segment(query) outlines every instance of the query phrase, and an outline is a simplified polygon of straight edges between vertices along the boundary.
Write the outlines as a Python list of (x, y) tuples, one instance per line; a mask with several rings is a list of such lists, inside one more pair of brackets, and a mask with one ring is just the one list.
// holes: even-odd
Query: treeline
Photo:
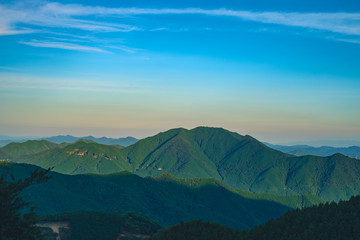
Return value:
[(353, 197), (348, 201), (340, 201), (338, 204), (333, 202), (331, 203), (320, 204), (320, 205), (299, 210), (288, 212), (276, 220), (271, 220), (264, 224), (254, 228), (250, 231), (244, 233), (244, 239), (255, 240), (267, 239), (288, 240), (313, 239), (322, 240), (333, 240), (360, 239), (360, 196)]
[(149, 240), (189, 240), (193, 239), (200, 240), (223, 240), (232, 239), (230, 240), (239, 239), (241, 232), (219, 224), (215, 223), (204, 222), (199, 220), (195, 220), (188, 222), (181, 222), (178, 224), (170, 227), (159, 231), (155, 234), (150, 237)]
[(348, 201), (341, 201), (338, 203), (327, 203), (299, 210), (290, 211), (279, 218), (275, 220), (271, 220), (264, 224), (256, 227), (251, 230), (243, 231), (237, 231), (218, 224), (199, 221), (193, 221), (185, 223), (181, 223), (159, 231), (155, 234), (151, 236), (149, 240), (187, 240), (191, 239), (202, 240), (297, 240), (307, 240), (311, 239), (322, 240), (347, 240), (360, 239), (360, 196), (353, 197)]

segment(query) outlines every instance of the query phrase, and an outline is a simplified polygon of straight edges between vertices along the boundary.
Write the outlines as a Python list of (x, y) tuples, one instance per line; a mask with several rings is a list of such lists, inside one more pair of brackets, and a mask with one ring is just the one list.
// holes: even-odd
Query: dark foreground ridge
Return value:
[(353, 197), (348, 201), (342, 201), (338, 204), (334, 203), (329, 203), (294, 211), (288, 212), (276, 220), (271, 220), (265, 224), (256, 227), (249, 231), (236, 231), (222, 225), (198, 221), (194, 221), (185, 223), (181, 223), (171, 227), (161, 230), (150, 238), (150, 240), (185, 240), (189, 239), (204, 240), (306, 240), (312, 239), (321, 240), (338, 240), (336, 239), (349, 240), (360, 239), (360, 196)]
[[(57, 173), (52, 173), (52, 178), (48, 182), (32, 186), (24, 192), (25, 199), (37, 206), (37, 214), (53, 214), (83, 210), (94, 211), (117, 212), (123, 213), (128, 212), (134, 212), (145, 215), (164, 226), (172, 225), (184, 221), (199, 219), (206, 221), (217, 222), (236, 229), (247, 229), (267, 221), (268, 219), (278, 217), (291, 208), (285, 205), (297, 205), (306, 202), (310, 205), (314, 203), (313, 198), (301, 197), (280, 197), (269, 195), (258, 195), (243, 191), (239, 192), (234, 191), (219, 181), (208, 179), (179, 179), (167, 174), (157, 178), (143, 178), (127, 172), (108, 175), (65, 175)], [(24, 164), (10, 164), (10, 169), (16, 178), (26, 177), (38, 167)]]

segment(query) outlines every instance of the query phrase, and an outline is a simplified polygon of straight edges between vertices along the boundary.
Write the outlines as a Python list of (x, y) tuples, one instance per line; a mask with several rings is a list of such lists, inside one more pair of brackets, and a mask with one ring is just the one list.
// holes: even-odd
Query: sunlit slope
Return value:
[(131, 170), (131, 165), (125, 161), (123, 156), (120, 152), (120, 149), (114, 146), (103, 145), (90, 141), (83, 141), (81, 140), (73, 144), (67, 144), (61, 148), (58, 148), (31, 155), (19, 157), (14, 159), (15, 162), (20, 162), (32, 164), (45, 168), (54, 167), (54, 171), (67, 174), (96, 173), (111, 173), (126, 170)]
[(179, 177), (200, 177), (221, 179), (216, 164), (207, 157), (188, 130), (178, 128), (180, 129), (173, 129), (149, 138), (142, 140), (127, 148), (123, 149), (124, 154), (133, 166), (133, 170), (134, 172), (143, 176), (156, 176), (166, 172), (171, 173)]
[(14, 156), (20, 156), (38, 153), (48, 150), (58, 148), (59, 146), (60, 145), (44, 140), (28, 140), (28, 141), (21, 143), (10, 143), (7, 145), (1, 148), (1, 150), (9, 155)]
[(144, 176), (156, 176), (164, 172), (168, 172), (179, 177), (209, 177), (218, 179), (233, 187), (259, 193), (270, 193), (284, 195), (296, 195), (311, 194), (329, 200), (347, 199), (352, 196), (360, 193), (360, 161), (338, 154), (328, 157), (305, 156), (301, 157), (295, 157), (270, 148), (250, 136), (244, 136), (219, 128), (200, 127), (191, 130), (179, 129), (174, 129), (143, 140), (123, 150), (124, 155), (129, 159), (134, 167), (134, 172)]

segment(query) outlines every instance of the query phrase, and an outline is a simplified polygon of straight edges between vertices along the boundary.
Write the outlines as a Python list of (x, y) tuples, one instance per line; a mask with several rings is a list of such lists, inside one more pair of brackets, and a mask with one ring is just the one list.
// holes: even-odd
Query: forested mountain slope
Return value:
[(121, 149), (114, 146), (103, 145), (91, 142), (79, 141), (61, 148), (52, 149), (31, 155), (16, 157), (11, 160), (16, 162), (34, 164), (46, 168), (55, 166), (55, 171), (68, 174), (91, 173), (113, 173), (125, 170), (135, 173), (141, 176), (157, 176), (164, 173), (170, 173), (175, 176), (183, 178), (212, 178), (220, 180), (234, 188), (246, 190), (257, 193), (268, 193), (284, 195), (296, 195), (311, 194), (327, 200), (334, 200), (347, 199), (352, 196), (360, 193), (360, 161), (338, 154), (327, 157), (308, 156), (296, 157), (270, 148), (250, 136), (244, 136), (219, 128), (199, 127), (191, 130), (181, 129), (173, 129), (139, 141), (131, 146)]

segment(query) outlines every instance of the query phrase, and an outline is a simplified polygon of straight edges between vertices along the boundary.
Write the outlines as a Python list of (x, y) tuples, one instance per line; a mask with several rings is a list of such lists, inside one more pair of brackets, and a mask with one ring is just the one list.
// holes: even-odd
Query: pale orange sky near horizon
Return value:
[[(301, 97), (310, 93), (306, 89), (289, 92), (267, 92), (263, 89), (249, 88), (245, 91), (219, 88), (215, 90), (204, 87), (193, 87), (189, 89), (182, 87), (161, 87), (152, 89), (145, 86), (138, 87), (138, 91), (121, 91), (117, 87), (101, 89), (82, 89), (81, 86), (90, 86), (91, 82), (85, 84), (81, 81), (72, 79), (62, 81), (61, 86), (54, 79), (38, 78), (34, 77), (29, 79), (25, 78), (11, 88), (7, 85), (7, 91), (0, 94), (0, 111), (2, 115), (0, 119), (0, 135), (21, 136), (43, 136), (66, 135), (85, 136), (92, 135), (98, 137), (119, 137), (132, 136), (138, 138), (143, 138), (173, 128), (183, 127), (189, 129), (199, 126), (221, 127), (244, 135), (248, 134), (261, 140), (275, 143), (282, 142), (325, 139), (354, 140), (360, 140), (360, 132), (359, 111), (354, 111), (358, 103), (350, 103), (352, 96), (341, 95), (342, 101), (325, 92), (320, 92), (315, 96)], [(9, 76), (0, 74), (0, 79)], [(40, 82), (34, 86), (34, 79)], [(111, 92), (110, 89), (119, 91)]]

